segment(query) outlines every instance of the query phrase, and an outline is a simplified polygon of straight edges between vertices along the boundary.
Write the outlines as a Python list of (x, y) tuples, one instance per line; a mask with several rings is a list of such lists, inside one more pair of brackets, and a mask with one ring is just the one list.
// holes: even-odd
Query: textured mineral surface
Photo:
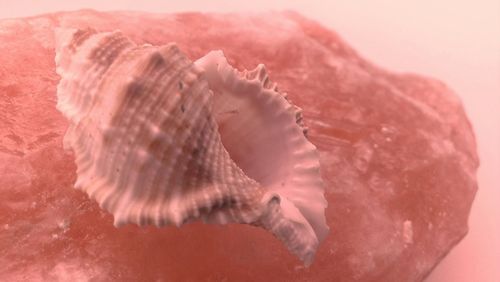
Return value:
[[(123, 12), (103, 13), (92, 11), (79, 11), (28, 18), (0, 20), (0, 280), (121, 281), (421, 281), (441, 259), (467, 232), (467, 218), (477, 187), (475, 174), (478, 163), (474, 135), (457, 96), (439, 81), (410, 74), (396, 74), (383, 70), (362, 58), (333, 32), (312, 21), (292, 12), (254, 15), (189, 13), (165, 15)], [(258, 63), (265, 63), (271, 77), (295, 104), (303, 108), (310, 139), (319, 149), (328, 205), (326, 216), (331, 232), (320, 247), (312, 267), (306, 268), (271, 234), (251, 226), (234, 224), (221, 226), (192, 223), (183, 227), (143, 228), (131, 225), (119, 228), (113, 227), (113, 219), (83, 193), (72, 188), (76, 177), (73, 153), (62, 150), (62, 139), (68, 124), (56, 108), (56, 86), (59, 80), (54, 63), (54, 30), (57, 26), (83, 28), (90, 27), (103, 31), (119, 29), (136, 42), (159, 45), (174, 41), (193, 61), (211, 50), (222, 49), (232, 65), (252, 70)]]

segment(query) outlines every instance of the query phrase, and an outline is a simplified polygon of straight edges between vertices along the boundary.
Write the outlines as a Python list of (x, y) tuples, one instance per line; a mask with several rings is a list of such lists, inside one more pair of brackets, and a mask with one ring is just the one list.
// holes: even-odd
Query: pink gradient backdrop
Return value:
[(274, 1), (256, 0), (244, 2), (234, 1), (204, 1), (186, 0), (182, 1), (140, 0), (104, 1), (94, 0), (62, 1), (50, 0), (38, 1), (16, 0), (0, 0), (0, 18), (27, 16), (53, 11), (92, 8), (100, 10), (138, 10), (154, 12), (199, 11), (257, 11), (293, 9), (319, 21), (335, 30), (366, 58), (390, 70), (423, 74), (441, 79), (459, 94), (476, 131), (481, 161), (478, 177), (480, 189), (472, 209), (469, 234), (434, 271), (427, 281), (432, 282), (452, 281), (457, 282), (479, 281), (486, 282), (500, 281), (500, 0), (456, 1), (452, 0), (390, 1), (360, 1), (338, 0), (329, 1), (321, 0), (297, 1)]

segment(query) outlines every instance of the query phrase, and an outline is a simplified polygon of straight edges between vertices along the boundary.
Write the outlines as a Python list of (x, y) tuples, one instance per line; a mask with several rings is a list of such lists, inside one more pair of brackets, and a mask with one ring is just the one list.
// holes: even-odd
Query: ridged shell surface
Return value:
[(311, 263), (318, 245), (328, 233), (324, 213), (327, 204), (324, 198), (317, 151), (307, 140), (300, 109), (290, 103), (270, 80), (263, 65), (259, 65), (255, 70), (239, 72), (230, 66), (221, 51), (211, 52), (193, 64), (173, 43), (162, 46), (136, 45), (120, 32), (97, 32), (91, 29), (85, 30), (62, 29), (56, 31), (56, 60), (57, 72), (61, 77), (57, 90), (58, 101), (57, 107), (69, 121), (69, 127), (64, 138), (64, 147), (74, 151), (77, 168), (76, 188), (84, 191), (104, 209), (113, 214), (116, 227), (128, 223), (164, 225), (173, 224), (178, 226), (193, 220), (200, 219), (208, 223), (245, 223), (262, 227), (270, 231), (307, 265)]

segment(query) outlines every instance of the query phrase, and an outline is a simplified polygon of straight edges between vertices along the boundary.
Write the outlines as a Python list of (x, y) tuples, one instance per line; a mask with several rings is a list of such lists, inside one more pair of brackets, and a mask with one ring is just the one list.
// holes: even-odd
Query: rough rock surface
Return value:
[[(0, 280), (125, 281), (421, 281), (439, 261), (467, 232), (468, 213), (477, 188), (475, 174), (478, 163), (473, 133), (459, 100), (446, 86), (436, 80), (408, 74), (394, 74), (378, 68), (360, 57), (334, 33), (316, 23), (291, 12), (259, 15), (218, 15), (193, 13), (169, 15), (117, 12), (78, 11), (30, 18), (0, 20)], [(234, 66), (250, 69), (262, 62), (266, 65), (272, 79), (303, 109), (311, 141), (319, 148), (328, 201), (327, 220), (332, 232), (320, 247), (313, 266), (306, 268), (273, 237), (263, 230), (245, 225), (216, 226), (193, 223), (181, 228), (171, 227), (163, 228), (128, 226), (117, 229), (113, 227), (112, 218), (84, 194), (71, 188), (75, 178), (74, 156), (62, 149), (62, 137), (68, 124), (55, 107), (58, 77), (55, 72), (53, 29), (58, 26), (73, 27), (92, 27), (102, 31), (120, 29), (136, 42), (160, 45), (174, 41), (194, 60), (214, 49), (222, 49)]]

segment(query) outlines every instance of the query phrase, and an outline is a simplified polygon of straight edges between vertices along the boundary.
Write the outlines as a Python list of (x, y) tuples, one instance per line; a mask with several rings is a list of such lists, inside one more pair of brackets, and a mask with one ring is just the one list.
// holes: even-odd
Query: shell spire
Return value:
[(270, 80), (264, 67), (260, 65), (253, 71), (240, 73), (229, 65), (221, 52), (213, 52), (193, 63), (173, 43), (162, 46), (137, 45), (119, 32), (98, 32), (94, 30), (75, 30), (61, 29), (56, 31), (56, 67), (61, 79), (57, 88), (57, 107), (70, 122), (64, 138), (64, 147), (74, 151), (77, 173), (75, 188), (83, 190), (103, 208), (113, 214), (115, 226), (130, 223), (161, 226), (171, 224), (179, 226), (198, 218), (208, 223), (242, 223), (260, 226), (270, 231), (307, 265), (311, 263), (317, 248), (328, 232), (324, 215), (326, 204), (316, 148), (305, 138), (300, 109), (292, 105)]

